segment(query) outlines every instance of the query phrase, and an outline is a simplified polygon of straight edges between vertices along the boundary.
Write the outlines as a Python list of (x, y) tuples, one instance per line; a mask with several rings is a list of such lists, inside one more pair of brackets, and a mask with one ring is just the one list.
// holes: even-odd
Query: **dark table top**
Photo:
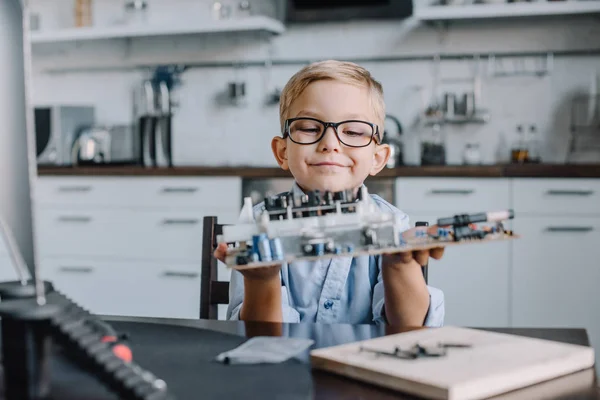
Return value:
[[(136, 362), (164, 380), (177, 399), (217, 398), (308, 399), (412, 399), (413, 397), (310, 368), (308, 351), (283, 364), (252, 366), (224, 365), (214, 361), (214, 357), (221, 352), (233, 349), (250, 337), (259, 336), (285, 336), (313, 339), (313, 349), (393, 334), (403, 331), (389, 326), (334, 324), (280, 324), (232, 321), (192, 320), (103, 316), (118, 331), (130, 335), (130, 345)], [(497, 397), (504, 399), (600, 399), (595, 368), (580, 372)], [(66, 400), (83, 398), (99, 400), (116, 398), (96, 382), (93, 377), (58, 359), (54, 362), (53, 377), (53, 397)], [(582, 329), (479, 328), (488, 330), (590, 346), (586, 331)]]

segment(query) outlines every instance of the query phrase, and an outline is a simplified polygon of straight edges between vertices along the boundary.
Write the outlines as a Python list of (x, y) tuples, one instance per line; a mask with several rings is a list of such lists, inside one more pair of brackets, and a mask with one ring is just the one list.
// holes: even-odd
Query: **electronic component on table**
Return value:
[[(469, 241), (476, 241), (505, 239), (513, 236), (512, 232), (504, 229), (502, 221), (514, 218), (513, 210), (456, 215), (446, 218), (440, 218), (435, 226), (422, 226), (403, 232), (404, 222), (396, 213), (382, 211), (369, 196), (367, 189), (363, 186), (359, 191), (348, 190), (336, 192), (311, 191), (299, 196), (287, 193), (265, 198), (263, 207), (255, 219), (251, 198), (245, 198), (241, 217), (247, 221), (234, 225), (223, 226), (223, 234), (218, 237), (218, 243), (229, 243), (226, 259), (226, 265), (243, 268), (327, 257), (390, 253), (424, 249)], [(478, 223), (488, 223), (480, 227)]]

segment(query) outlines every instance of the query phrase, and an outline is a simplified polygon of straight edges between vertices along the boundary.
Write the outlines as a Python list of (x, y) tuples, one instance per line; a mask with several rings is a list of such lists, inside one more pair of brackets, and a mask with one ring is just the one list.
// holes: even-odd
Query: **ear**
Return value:
[(375, 148), (372, 165), (370, 172), (370, 175), (374, 176), (380, 172), (384, 168), (388, 161), (391, 154), (390, 148), (388, 144), (382, 144), (380, 145), (376, 145)]
[(287, 139), (277, 136), (272, 139), (271, 145), (273, 153), (278, 163), (283, 170), (288, 170), (287, 153)]

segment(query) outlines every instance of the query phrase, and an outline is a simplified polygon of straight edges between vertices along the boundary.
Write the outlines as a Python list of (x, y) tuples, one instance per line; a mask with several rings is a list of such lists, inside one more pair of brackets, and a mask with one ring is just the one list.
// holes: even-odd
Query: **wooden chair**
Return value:
[[(218, 224), (217, 216), (206, 216), (203, 220), (202, 259), (201, 282), (200, 315), (200, 319), (218, 319), (218, 305), (229, 304), (229, 282), (221, 281), (217, 280), (218, 263), (213, 254), (217, 244), (216, 240), (218, 235), (222, 234), (223, 224)], [(425, 280), (428, 283), (428, 265), (422, 267)]]
[(216, 216), (205, 216), (203, 220), (202, 257), (201, 280), (200, 313), (200, 319), (218, 319), (218, 305), (229, 304), (229, 282), (221, 281), (217, 281), (218, 261), (213, 255), (217, 244), (217, 235), (221, 235), (223, 225), (218, 223)]

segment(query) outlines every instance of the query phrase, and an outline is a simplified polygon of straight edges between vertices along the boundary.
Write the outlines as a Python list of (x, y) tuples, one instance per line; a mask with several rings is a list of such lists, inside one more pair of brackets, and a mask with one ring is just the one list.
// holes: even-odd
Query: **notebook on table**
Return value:
[(474, 329), (448, 326), (440, 328), (421, 329), (332, 347), (311, 350), (311, 361), (312, 367), (405, 393), (432, 399), (447, 399), (456, 400), (485, 398), (523, 388), (592, 367), (595, 361), (593, 348), (584, 346)]

